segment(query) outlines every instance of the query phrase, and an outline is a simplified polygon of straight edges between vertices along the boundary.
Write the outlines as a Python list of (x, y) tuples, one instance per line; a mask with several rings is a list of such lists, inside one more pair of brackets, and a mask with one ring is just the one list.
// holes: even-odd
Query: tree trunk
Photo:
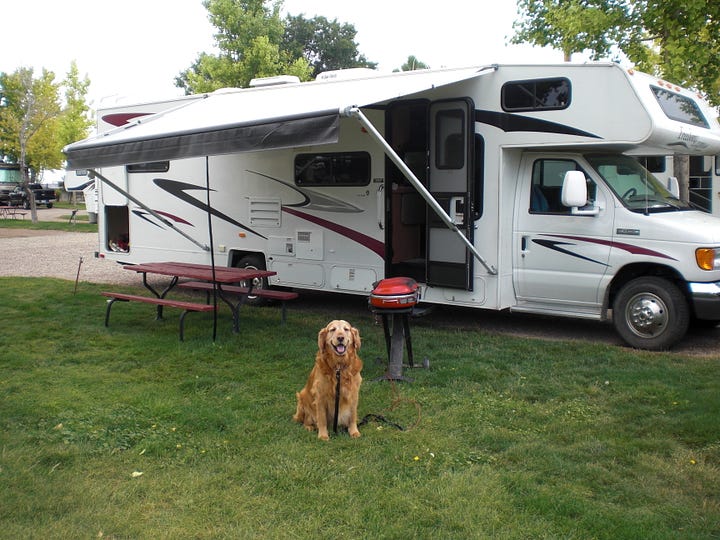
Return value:
[(673, 174), (678, 180), (680, 191), (680, 198), (682, 201), (689, 202), (689, 156), (682, 154), (674, 154), (673, 159)]

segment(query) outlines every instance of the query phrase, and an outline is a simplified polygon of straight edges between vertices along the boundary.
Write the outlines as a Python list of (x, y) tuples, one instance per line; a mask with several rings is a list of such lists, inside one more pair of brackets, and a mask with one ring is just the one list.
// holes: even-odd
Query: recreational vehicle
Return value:
[(353, 71), (333, 73), (317, 80), (220, 91), (176, 104), (158, 103), (156, 113), (65, 147), (69, 169), (87, 169), (100, 181), (99, 214), (100, 255), (123, 264), (167, 260), (267, 268), (277, 273), (261, 286), (319, 290), (368, 295), (379, 279), (403, 275), (417, 280), (425, 303), (612, 321), (619, 335), (633, 347), (664, 350), (682, 338), (689, 326), (720, 322), (720, 220), (686, 205), (628, 154), (719, 154), (720, 128), (710, 108), (694, 93), (611, 63), (546, 65), (504, 65), (385, 74)]

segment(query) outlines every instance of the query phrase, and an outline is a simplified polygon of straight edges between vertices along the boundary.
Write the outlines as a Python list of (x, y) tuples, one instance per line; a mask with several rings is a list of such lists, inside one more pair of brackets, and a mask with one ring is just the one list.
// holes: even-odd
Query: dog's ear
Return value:
[(327, 327), (324, 327), (319, 331), (318, 336), (318, 348), (321, 352), (322, 351), (324, 350), (326, 341)]
[(361, 340), (360, 336), (359, 331), (356, 327), (351, 327), (351, 334), (353, 339), (353, 343), (357, 351), (361, 348)]

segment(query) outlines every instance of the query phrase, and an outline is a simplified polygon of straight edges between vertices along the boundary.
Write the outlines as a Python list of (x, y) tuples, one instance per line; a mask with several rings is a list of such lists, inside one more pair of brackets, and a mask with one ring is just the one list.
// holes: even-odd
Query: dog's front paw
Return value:
[(358, 430), (353, 431), (349, 432), (349, 434), (351, 437), (352, 438), (358, 438), (362, 435), (361, 434)]
[(329, 436), (328, 433), (319, 433), (318, 436), (318, 438), (322, 440), (327, 441), (329, 440)]

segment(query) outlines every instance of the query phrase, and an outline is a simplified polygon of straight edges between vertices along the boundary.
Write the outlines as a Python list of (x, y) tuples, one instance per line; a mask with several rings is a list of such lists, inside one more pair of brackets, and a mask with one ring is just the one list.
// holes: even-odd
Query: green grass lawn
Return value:
[(296, 392), (302, 387), (313, 362), (319, 327), (346, 314), (320, 304), (301, 310), (289, 306), (287, 325), (279, 326), (279, 307), (243, 308), (240, 335), (231, 334), (229, 309), (220, 309), (218, 339), (212, 343), (211, 315), (188, 314), (185, 343), (177, 339), (177, 310), (167, 310), (166, 321), (154, 321), (152, 305), (127, 304), (114, 305), (110, 329), (103, 326), (105, 307), (99, 286), (82, 283), (75, 295), (73, 282), (48, 279), (0, 278), (3, 290), (0, 329), (0, 538), (308, 538), (695, 539), (720, 537), (720, 366), (717, 359), (643, 352), (613, 346), (519, 338), (441, 328), (429, 316), (413, 322), (413, 347), (417, 358), (429, 357), (431, 370), (405, 370), (414, 383), (373, 382), (384, 371), (374, 358), (384, 356), (383, 332), (369, 312), (350, 321), (361, 330), (365, 366), (359, 414), (380, 414), (406, 428), (404, 432), (376, 421), (360, 428), (363, 436), (355, 441), (342, 432), (324, 443), (292, 421)]

